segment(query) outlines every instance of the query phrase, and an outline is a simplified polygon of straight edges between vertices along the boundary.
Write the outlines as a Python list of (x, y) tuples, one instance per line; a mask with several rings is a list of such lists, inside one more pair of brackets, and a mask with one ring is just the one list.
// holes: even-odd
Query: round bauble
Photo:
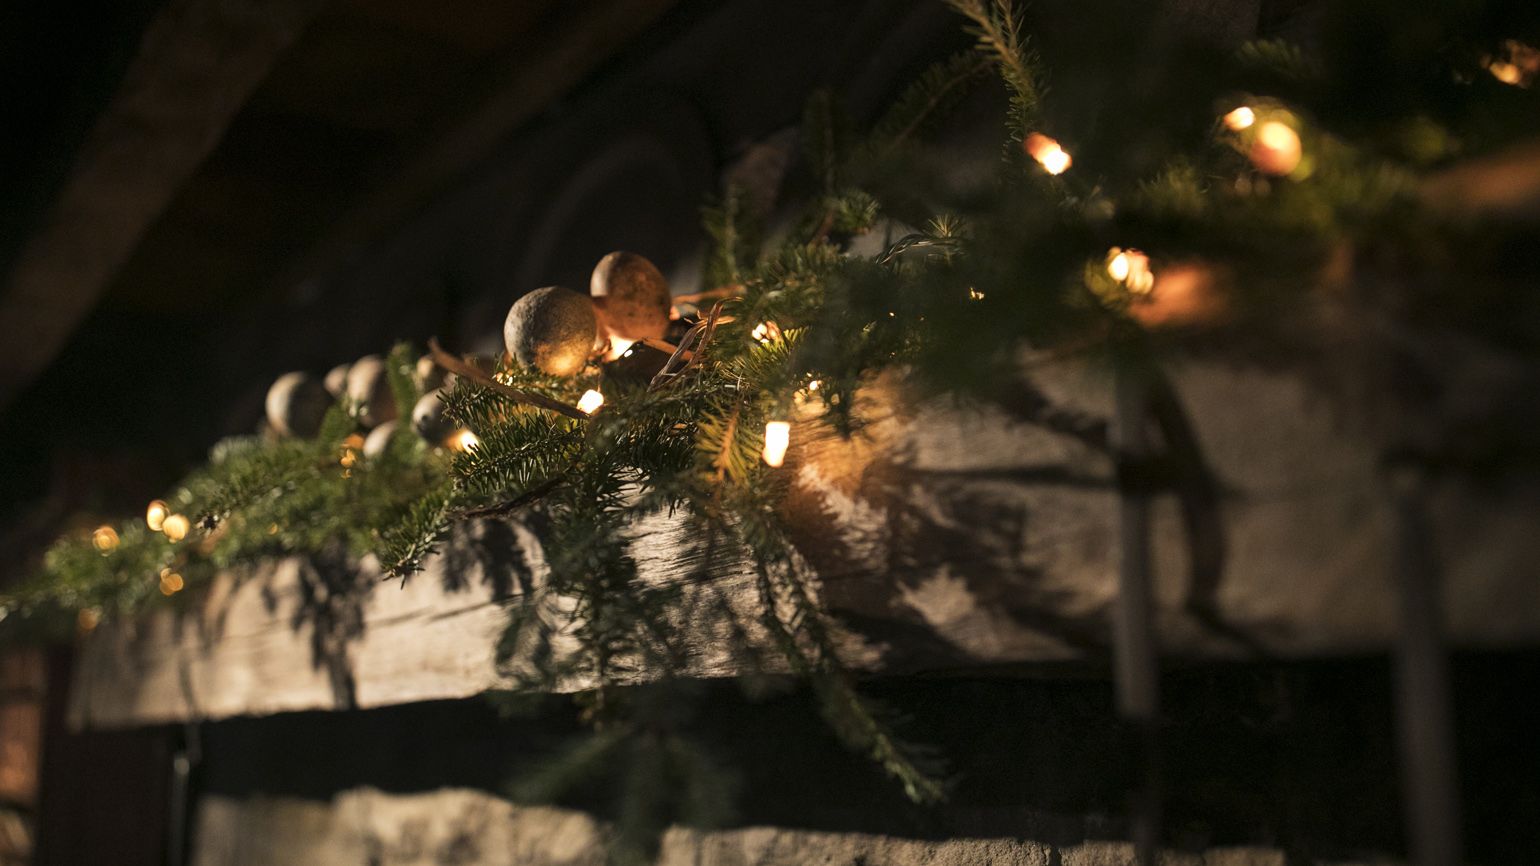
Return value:
[(661, 339), (668, 325), (672, 299), (667, 281), (655, 265), (643, 256), (625, 251), (614, 251), (602, 258), (592, 273), (590, 291), (600, 312), (600, 318), (610, 334), (625, 340)]
[(390, 439), (397, 429), (399, 424), (395, 419), (383, 423), (373, 429), (365, 439), (362, 448), (363, 455), (367, 458), (376, 458), (385, 452), (389, 445)]
[(348, 375), (351, 364), (340, 364), (329, 370), (323, 379), (323, 384), (327, 392), (335, 399), (341, 399), (346, 392)]
[(455, 428), (451, 421), (445, 416), (443, 398), (445, 392), (441, 389), (423, 395), (413, 408), (411, 420), (414, 430), (431, 445), (441, 445), (454, 432)]
[(597, 323), (593, 303), (586, 297), (564, 287), (552, 286), (535, 290), (519, 299), (511, 308), (505, 322), (504, 333), (506, 348), (516, 362), (554, 376), (571, 376), (582, 370), (592, 352), (597, 331)]
[(413, 374), (415, 383), (420, 391), (425, 393), (452, 384), (453, 375), (438, 365), (430, 355), (424, 355), (417, 360)]
[(372, 427), (395, 418), (398, 414), (393, 394), (390, 387), (385, 360), (376, 354), (362, 357), (352, 365), (347, 376), (346, 397), (359, 408), (359, 421), (368, 427)]
[(319, 430), (326, 413), (333, 400), (319, 381), (305, 372), (291, 372), (279, 377), (268, 390), (265, 402), (266, 416), (273, 429), (281, 435), (305, 437), (314, 436)]

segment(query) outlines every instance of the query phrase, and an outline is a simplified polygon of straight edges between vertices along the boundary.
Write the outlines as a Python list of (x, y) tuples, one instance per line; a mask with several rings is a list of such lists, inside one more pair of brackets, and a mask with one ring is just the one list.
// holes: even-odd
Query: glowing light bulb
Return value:
[(1249, 155), (1254, 166), (1263, 173), (1279, 176), (1288, 175), (1299, 165), (1302, 157), (1302, 145), (1298, 133), (1288, 125), (1277, 121), (1268, 121), (1258, 127)]
[(807, 388), (809, 391), (816, 392), (821, 388), (821, 380), (816, 379), (809, 381)]
[(1153, 289), (1155, 280), (1148, 256), (1137, 249), (1113, 247), (1108, 251), (1106, 263), (1108, 274), (1135, 294), (1147, 294)]
[(186, 516), (179, 513), (175, 513), (167, 516), (163, 521), (162, 530), (168, 539), (174, 542), (182, 540), (190, 529), (190, 521)]
[(1109, 275), (1121, 283), (1128, 278), (1130, 267), (1127, 254), (1119, 248), (1114, 247), (1109, 253), (1107, 268)]
[(762, 456), (766, 464), (772, 467), (781, 467), (789, 444), (790, 423), (785, 421), (769, 421), (766, 425), (764, 439), (764, 446)]
[(976, 301), (981, 300), (985, 298), (985, 293), (973, 287), (969, 287), (968, 294), (970, 299)]
[(160, 591), (163, 595), (169, 596), (183, 589), (185, 584), (183, 577), (179, 573), (172, 571), (169, 567), (161, 570), (159, 587)]
[(1233, 131), (1239, 132), (1250, 127), (1255, 123), (1256, 117), (1255, 112), (1250, 107), (1242, 106), (1231, 111), (1224, 116), (1223, 121), (1226, 127)]
[(113, 527), (104, 525), (98, 528), (93, 532), (92, 539), (93, 546), (104, 555), (117, 547), (120, 541), (119, 536)]
[(603, 406), (604, 402), (604, 396), (597, 390), (589, 389), (582, 395), (577, 404), (578, 410), (586, 414), (591, 415)]
[(1044, 168), (1051, 175), (1060, 175), (1072, 165), (1072, 159), (1057, 140), (1040, 133), (1032, 133), (1024, 139), (1023, 145), (1028, 154)]
[(100, 612), (95, 608), (82, 608), (77, 615), (77, 626), (82, 633), (86, 633), (95, 629), (100, 621)]
[(166, 502), (157, 499), (148, 504), (145, 517), (147, 526), (153, 531), (161, 531), (164, 520), (171, 512)]
[(1540, 73), (1540, 50), (1515, 40), (1506, 40), (1503, 45), (1503, 56), (1499, 58), (1484, 58), (1487, 70), (1500, 82), (1526, 89)]
[(452, 450), (460, 452), (468, 452), (480, 446), (480, 438), (472, 430), (462, 428), (449, 436), (445, 442), (445, 446)]
[(768, 343), (781, 337), (781, 330), (775, 322), (771, 321), (763, 321), (756, 325), (751, 332), (751, 336), (756, 340), (762, 343)]
[(346, 437), (342, 443), (343, 448), (348, 449), (357, 450), (362, 448), (365, 442), (365, 437), (358, 433), (353, 433)]
[(617, 336), (611, 335), (609, 338), (609, 348), (606, 354), (606, 360), (613, 361), (617, 360), (626, 355), (630, 348), (634, 345), (635, 341), (622, 338)]

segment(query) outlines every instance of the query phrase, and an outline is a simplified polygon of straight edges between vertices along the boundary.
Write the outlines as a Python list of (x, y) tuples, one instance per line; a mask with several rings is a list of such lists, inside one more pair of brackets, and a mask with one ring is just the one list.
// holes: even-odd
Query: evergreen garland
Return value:
[[(830, 93), (810, 100), (802, 131), (814, 191), (805, 214), (767, 250), (743, 190), (732, 188), (703, 212), (711, 241), (703, 315), (666, 373), (649, 382), (615, 381), (596, 366), (570, 380), (515, 367), (498, 368), (493, 387), (466, 375), (446, 399), (446, 415), (480, 437), (478, 446), (455, 453), (427, 446), (403, 426), (381, 456), (360, 458), (355, 406), (338, 404), (313, 440), (227, 440), (170, 498), (171, 509), (194, 517), (195, 532), (178, 542), (134, 519), (117, 526), (112, 542), (67, 536), (48, 552), (41, 574), (3, 599), (11, 624), (62, 615), (125, 616), (158, 596), (156, 578), (173, 572), (195, 585), (221, 569), (282, 555), (375, 554), (389, 574), (409, 580), (461, 520), (538, 512), (550, 577), (514, 609), (498, 657), (533, 693), (583, 681), (582, 703), (597, 732), (513, 793), (540, 799), (618, 759), (629, 768), (619, 850), (644, 858), (657, 828), (677, 816), (718, 821), (715, 765), (643, 690), (618, 688), (640, 669), (669, 686), (689, 653), (673, 590), (641, 581), (628, 544), (637, 520), (663, 510), (688, 519), (705, 561), (734, 549), (752, 553), (762, 624), (794, 671), (812, 682), (831, 725), (922, 803), (944, 796), (943, 764), (897, 735), (885, 711), (861, 694), (837, 652), (839, 626), (819, 604), (812, 574), (789, 539), (780, 508), (791, 474), (759, 459), (768, 420), (859, 435), (858, 391), (882, 370), (903, 370), (914, 387), (962, 399), (999, 399), (1022, 390), (1022, 351), (1102, 357), (1157, 369), (1174, 346), (1264, 364), (1336, 364), (1342, 348), (1383, 360), (1365, 390), (1387, 395), (1393, 413), (1377, 421), (1388, 458), (1446, 471), (1510, 470), (1533, 436), (1499, 405), (1481, 415), (1480, 434), (1409, 436), (1396, 429), (1426, 395), (1403, 393), (1405, 363), (1437, 380), (1437, 362), (1406, 348), (1427, 332), (1453, 333), (1533, 372), (1540, 332), (1532, 269), (1515, 268), (1513, 253), (1537, 242), (1534, 215), (1454, 215), (1429, 203), (1428, 182), (1452, 166), (1540, 132), (1536, 90), (1504, 79), (1492, 65), (1510, 40), (1535, 43), (1538, 16), (1523, 4), (1465, 3), (1410, 17), (1393, 3), (1330, 10), (1318, 45), (1255, 42), (1226, 57), (1164, 37), (1165, 62), (1144, 71), (1155, 105), (1055, 105), (1010, 0), (949, 0), (978, 45), (933, 67), (859, 140)], [(986, 183), (947, 181), (947, 155), (924, 145), (924, 134), (991, 67), (1005, 86), (1007, 155)], [(1099, 419), (1069, 418), (1039, 397), (1025, 402), (1031, 419), (1106, 446)], [(387, 360), (398, 407), (415, 404), (414, 351), (399, 345)], [(1075, 162), (1051, 174), (1026, 150), (1056, 127), (1074, 131), (1060, 146)], [(881, 226), (908, 226), (876, 256), (850, 256), (848, 242)], [(1132, 7), (1108, 25), (1135, 47), (1158, 32)], [(1162, 277), (1181, 273), (1202, 305), (1167, 310)], [(548, 648), (557, 631), (574, 636), (583, 651), (558, 663)], [(591, 416), (569, 409), (588, 388), (602, 390), (606, 404)], [(1130, 75), (1140, 51), (1106, 58), (1107, 76)]]

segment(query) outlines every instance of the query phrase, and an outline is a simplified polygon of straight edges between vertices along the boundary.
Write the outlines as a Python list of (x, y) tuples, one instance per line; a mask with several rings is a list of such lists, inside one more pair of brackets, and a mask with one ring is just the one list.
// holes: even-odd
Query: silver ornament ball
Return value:
[(280, 435), (304, 437), (314, 436), (319, 430), (326, 413), (333, 401), (320, 382), (305, 372), (291, 372), (279, 377), (270, 388), (266, 395), (265, 404), (266, 415), (269, 423)]
[(367, 427), (373, 427), (397, 417), (398, 412), (389, 383), (385, 360), (376, 354), (362, 357), (352, 365), (347, 376), (346, 394), (349, 400), (360, 407), (359, 420)]
[(323, 380), (323, 384), (327, 392), (335, 399), (340, 399), (345, 395), (347, 388), (347, 378), (351, 365), (346, 363), (337, 365), (327, 372)]
[(421, 437), (431, 445), (441, 445), (454, 431), (454, 426), (445, 415), (443, 402), (444, 390), (440, 389), (423, 395), (415, 405), (412, 412), (412, 426)]
[(362, 449), (365, 458), (376, 458), (385, 452), (389, 445), (390, 439), (397, 429), (399, 424), (395, 419), (383, 423), (373, 429), (365, 439)]

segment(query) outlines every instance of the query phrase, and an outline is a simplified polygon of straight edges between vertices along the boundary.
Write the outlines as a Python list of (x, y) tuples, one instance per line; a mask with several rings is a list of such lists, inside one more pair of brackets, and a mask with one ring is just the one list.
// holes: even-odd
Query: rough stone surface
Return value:
[(598, 327), (593, 302), (588, 298), (564, 287), (550, 286), (533, 291), (519, 299), (510, 309), (504, 325), (504, 338), (507, 351), (522, 365), (556, 376), (572, 376), (584, 367), (595, 344)]
[(661, 339), (667, 329), (671, 304), (671, 293), (666, 279), (653, 263), (641, 255), (624, 251), (615, 251), (606, 255), (595, 268), (591, 277), (590, 292), (597, 302), (602, 322), (611, 334), (626, 340)]
[(367, 426), (372, 427), (397, 417), (397, 409), (393, 394), (390, 388), (384, 359), (377, 355), (368, 355), (355, 362), (348, 371), (346, 393), (349, 399), (361, 405), (360, 420)]
[[(363, 864), (497, 866), (604, 866), (607, 825), (582, 812), (556, 808), (517, 806), (480, 791), (452, 788), (417, 794), (390, 794), (371, 787), (342, 791), (331, 802), (257, 796), (245, 799), (214, 795), (203, 798), (198, 809), (193, 863), (199, 866), (286, 866), (294, 863)], [(1028, 838), (958, 838), (934, 840), (760, 826), (706, 832), (676, 827), (664, 833), (657, 866), (1055, 866), (1131, 866), (1137, 862), (1132, 844), (1119, 840), (1087, 840), (1070, 844), (1053, 844)], [(1267, 847), (1220, 847), (1199, 852), (1162, 851), (1160, 866), (1284, 866), (1284, 853)]]
[(332, 398), (320, 382), (305, 372), (292, 372), (280, 376), (269, 389), (265, 402), (266, 416), (270, 425), (281, 435), (305, 437), (312, 436), (319, 430), (326, 413), (332, 402)]

